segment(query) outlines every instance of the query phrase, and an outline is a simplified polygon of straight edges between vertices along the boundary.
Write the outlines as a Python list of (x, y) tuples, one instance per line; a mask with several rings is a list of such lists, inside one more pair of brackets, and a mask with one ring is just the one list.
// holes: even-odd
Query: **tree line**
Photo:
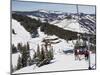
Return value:
[(41, 31), (45, 33), (46, 34), (51, 35), (55, 35), (59, 37), (60, 38), (67, 40), (72, 40), (77, 39), (77, 32), (70, 31), (68, 30), (64, 30), (64, 29), (54, 25), (50, 24), (47, 22), (43, 23), (39, 20), (36, 20), (24, 15), (14, 14), (16, 13), (12, 14), (12, 18), (15, 19), (20, 22), (23, 27), (29, 32), (31, 33), (29, 34), (31, 34), (33, 38), (37, 37), (38, 33), (37, 29), (39, 28), (37, 27), (41, 27)]

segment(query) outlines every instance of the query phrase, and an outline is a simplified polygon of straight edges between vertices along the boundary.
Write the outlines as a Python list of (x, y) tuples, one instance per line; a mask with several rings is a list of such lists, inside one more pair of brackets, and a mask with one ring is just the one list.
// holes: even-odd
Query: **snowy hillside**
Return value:
[(12, 45), (13, 43), (16, 47), (18, 43), (22, 43), (23, 44), (27, 43), (27, 40), (28, 42), (31, 38), (30, 33), (26, 31), (24, 27), (19, 24), (21, 23), (13, 19), (12, 20), (12, 30), (13, 28), (16, 34), (12, 34)]
[(96, 22), (95, 17), (89, 15), (85, 15), (87, 16), (83, 16), (81, 19), (80, 17), (79, 24), (85, 28), (89, 31), (89, 33), (95, 34), (96, 30)]
[[(16, 21), (17, 20), (12, 19), (12, 29), (14, 29), (16, 34), (12, 34), (12, 45), (13, 43), (16, 47), (18, 43), (26, 44), (28, 42), (30, 46), (31, 52), (31, 57), (33, 57), (34, 51), (37, 50), (37, 45), (39, 44), (40, 45), (44, 43), (42, 42), (44, 38), (50, 38), (48, 39), (58, 38), (58, 37), (54, 35), (52, 36), (48, 36), (45, 34), (43, 33), (45, 32), (41, 32), (39, 27), (38, 30), (39, 37), (33, 38), (31, 38), (30, 33), (26, 31), (24, 27), (21, 25), (20, 26), (20, 22)], [(73, 42), (71, 41), (66, 42), (65, 40), (59, 38), (59, 39), (53, 42), (60, 41), (59, 43), (55, 44), (52, 45), (55, 51), (54, 50), (55, 54), (56, 54), (60, 52), (64, 52), (62, 51), (66, 50), (64, 51), (69, 50), (73, 50), (75, 42), (77, 41), (73, 40)], [(17, 64), (18, 57), (20, 54), (20, 53), (14, 53), (16, 54), (12, 54), (12, 61), (14, 68)], [(16, 61), (15, 59), (16, 57)]]
[[(35, 38), (31, 38), (30, 33), (26, 31), (22, 25), (19, 24), (21, 23), (17, 21), (13, 19), (12, 19), (12, 29), (14, 29), (16, 34), (12, 34), (12, 44), (17, 45), (19, 43), (23, 43), (24, 44), (28, 42), (30, 43), (30, 47), (32, 48), (32, 46), (35, 50), (35, 46), (38, 44), (41, 44), (43, 39), (48, 37), (48, 38), (52, 39), (53, 38), (58, 38), (58, 37), (54, 35), (52, 36), (44, 34), (44, 32), (41, 32), (39, 27), (38, 30), (39, 37)], [(72, 41), (67, 42), (64, 40), (59, 38), (58, 40), (62, 41), (56, 45), (55, 43), (56, 46), (54, 47), (59, 46), (56, 48), (54, 49), (58, 49), (60, 45), (61, 47), (63, 47), (62, 50), (63, 48), (64, 50), (64, 46), (66, 46), (72, 48), (73, 48), (75, 42), (73, 39), (74, 43), (72, 43)], [(62, 46), (61, 46), (61, 45), (62, 45)]]
[(76, 19), (66, 19), (65, 17), (60, 20), (55, 20), (49, 23), (52, 24), (53, 24), (66, 30), (75, 31), (73, 32), (87, 33), (93, 33), (94, 35), (96, 26), (95, 22), (95, 18), (89, 15), (83, 16), (81, 18), (80, 17), (78, 22), (77, 18), (79, 18), (75, 15), (71, 15), (73, 16), (71, 17)]
[(77, 20), (71, 20), (65, 19), (61, 21), (57, 20), (59, 21), (54, 21), (50, 23), (53, 24), (66, 30), (68, 30), (76, 32), (85, 33), (89, 33), (87, 29), (83, 27), (81, 27), (79, 23), (78, 24)]

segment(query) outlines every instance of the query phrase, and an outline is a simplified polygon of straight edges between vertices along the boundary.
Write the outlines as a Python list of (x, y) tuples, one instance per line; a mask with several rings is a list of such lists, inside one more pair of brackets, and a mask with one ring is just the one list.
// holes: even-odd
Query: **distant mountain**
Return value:
[(24, 15), (14, 14), (12, 14), (12, 18), (18, 21), (18, 23), (19, 21), (21, 25), (29, 32), (31, 33), (29, 34), (31, 34), (33, 38), (37, 37), (38, 33), (37, 31), (38, 27), (40, 27), (42, 32), (44, 32), (46, 34), (51, 35), (55, 35), (63, 39), (69, 40), (73, 39), (77, 39), (77, 32), (72, 31), (63, 29), (63, 28), (57, 26), (49, 23), (44, 22), (46, 23), (42, 23), (41, 21), (34, 19), (31, 18)]
[(78, 20), (78, 17), (75, 15), (71, 15), (71, 17), (69, 20), (68, 17), (61, 20), (56, 20), (49, 23), (52, 24), (53, 24), (66, 30), (68, 30), (82, 33), (86, 33), (95, 34), (96, 26), (96, 22), (94, 17), (90, 15), (86, 15), (81, 17), (80, 16)]
[(44, 23), (45, 22), (50, 23), (48, 24), (52, 24), (61, 28), (63, 28), (63, 29), (72, 31), (82, 33), (95, 34), (96, 30), (96, 23), (95, 14), (91, 14), (79, 13), (80, 14), (74, 13), (69, 13), (65, 12), (67, 13), (58, 11), (53, 11), (41, 9), (37, 10), (31, 11), (22, 11), (24, 12), (18, 11), (14, 11), (12, 12), (20, 15), (22, 15), (27, 16), (33, 19), (39, 20), (40, 21)]

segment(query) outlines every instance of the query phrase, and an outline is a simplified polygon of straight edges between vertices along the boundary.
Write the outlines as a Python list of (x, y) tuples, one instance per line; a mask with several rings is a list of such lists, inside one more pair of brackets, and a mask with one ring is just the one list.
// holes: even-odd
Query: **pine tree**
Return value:
[(30, 58), (30, 49), (28, 41), (27, 44), (27, 57)]
[(19, 55), (17, 66), (17, 70), (23, 67), (22, 64), (22, 59)]
[(22, 43), (18, 43), (17, 48), (21, 54), (22, 51)]
[(53, 48), (51, 48), (48, 52), (48, 59), (52, 60), (53, 58)]
[[(21, 55), (22, 53), (22, 66), (24, 67), (28, 65), (27, 62), (28, 62), (28, 58), (30, 58), (30, 52), (29, 48), (30, 50), (28, 42), (27, 45), (21, 46), (23, 45), (19, 43), (18, 46), (18, 50), (19, 48)], [(31, 61), (31, 60), (30, 59), (30, 61)]]
[(41, 61), (43, 61), (45, 58), (45, 53), (42, 45), (41, 49), (40, 60)]
[(14, 45), (13, 43), (12, 48), (12, 53), (16, 53), (17, 51), (17, 49)]
[(50, 51), (51, 55), (51, 60), (52, 60), (54, 56), (53, 52), (53, 48), (52, 46)]
[(36, 52), (34, 52), (33, 59), (35, 59), (37, 57)]
[(27, 41), (27, 50), (30, 50), (29, 43)]
[(38, 44), (37, 48), (37, 52), (36, 55), (39, 59), (40, 57), (40, 48)]
[(27, 50), (27, 46), (25, 44), (22, 48), (22, 63), (23, 67), (27, 66), (28, 54)]
[[(36, 64), (38, 67), (42, 66), (46, 64), (49, 64), (50, 62), (53, 58), (53, 50), (52, 46), (50, 50), (44, 50), (44, 49), (42, 45), (41, 48), (41, 52), (38, 44), (37, 48), (36, 57), (34, 53), (34, 57), (32, 57), (36, 59)], [(47, 45), (47, 43), (44, 47), (46, 47), (45, 49), (47, 49)]]
[(44, 48), (45, 46), (45, 58), (48, 58), (48, 54), (49, 50), (48, 52), (48, 46), (49, 40), (45, 40), (44, 43), (45, 43)]

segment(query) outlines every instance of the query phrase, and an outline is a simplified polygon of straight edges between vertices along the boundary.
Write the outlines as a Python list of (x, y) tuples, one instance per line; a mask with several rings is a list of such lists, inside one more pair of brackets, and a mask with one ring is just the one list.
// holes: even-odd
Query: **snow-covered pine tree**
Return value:
[(51, 48), (48, 52), (48, 59), (52, 60), (53, 58), (53, 49)]
[(22, 59), (19, 55), (18, 59), (17, 68), (16, 67), (17, 70), (23, 67), (22, 64)]
[(41, 50), (40, 57), (40, 61), (43, 61), (45, 58), (45, 53), (42, 45)]
[(27, 49), (27, 46), (25, 44), (22, 48), (22, 63), (23, 67), (26, 67), (27, 65), (27, 61), (29, 57), (29, 53)]
[(50, 51), (51, 55), (51, 61), (53, 59), (54, 55), (53, 51), (53, 47), (52, 46)]
[(27, 58), (31, 58), (30, 55), (30, 47), (28, 41), (27, 43)]

